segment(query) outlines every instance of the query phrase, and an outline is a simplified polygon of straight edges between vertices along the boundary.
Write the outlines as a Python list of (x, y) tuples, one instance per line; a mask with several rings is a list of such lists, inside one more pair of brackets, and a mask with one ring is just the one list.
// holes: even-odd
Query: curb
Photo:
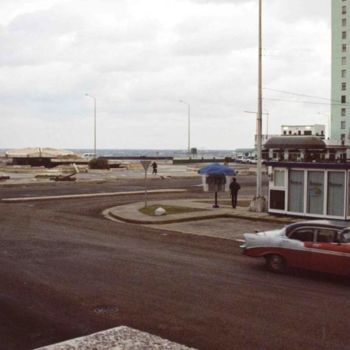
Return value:
[(123, 217), (118, 215), (114, 213), (109, 209), (107, 211), (108, 215), (120, 221), (133, 224), (150, 225), (162, 225), (176, 223), (207, 220), (209, 219), (228, 218), (235, 218), (248, 220), (257, 221), (286, 224), (296, 222), (292, 219), (281, 218), (281, 219), (274, 217), (248, 217), (243, 215), (237, 214), (227, 214), (229, 213), (221, 214), (215, 214), (207, 216), (179, 218), (170, 219), (161, 221), (141, 220), (137, 220)]
[[(68, 199), (85, 198), (102, 197), (113, 196), (136, 195), (144, 194), (144, 191), (126, 191), (124, 192), (108, 192), (102, 193), (80, 194), (65, 195), (49, 196), (34, 197), (4, 198), (1, 199), (2, 202), (17, 202), (36, 201), (40, 201), (58, 199)], [(166, 189), (164, 190), (148, 190), (146, 194), (156, 194), (177, 193), (184, 193), (188, 191), (184, 189)]]

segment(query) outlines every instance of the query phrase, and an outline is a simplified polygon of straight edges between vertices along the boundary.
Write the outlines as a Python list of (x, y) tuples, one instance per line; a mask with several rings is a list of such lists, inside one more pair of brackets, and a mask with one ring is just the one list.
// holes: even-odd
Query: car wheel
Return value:
[(265, 257), (267, 266), (270, 271), (278, 273), (284, 272), (286, 268), (286, 263), (283, 257), (279, 255), (275, 254), (273, 254)]

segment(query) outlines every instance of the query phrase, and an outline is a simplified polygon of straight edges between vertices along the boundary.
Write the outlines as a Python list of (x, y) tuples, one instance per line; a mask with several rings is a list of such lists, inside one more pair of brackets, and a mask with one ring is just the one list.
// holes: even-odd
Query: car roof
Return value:
[(286, 227), (286, 233), (288, 233), (297, 228), (302, 227), (308, 226), (319, 227), (334, 228), (339, 229), (343, 229), (347, 227), (350, 227), (350, 221), (338, 220), (306, 220), (308, 221), (303, 221), (291, 224)]

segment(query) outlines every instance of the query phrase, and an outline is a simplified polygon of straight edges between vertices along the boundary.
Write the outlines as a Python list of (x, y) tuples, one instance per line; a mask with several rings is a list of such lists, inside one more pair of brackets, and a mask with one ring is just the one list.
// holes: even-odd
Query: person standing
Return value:
[(237, 200), (238, 192), (240, 189), (240, 185), (237, 183), (236, 178), (233, 178), (231, 183), (230, 184), (229, 189), (230, 187), (231, 198), (232, 204), (232, 208), (236, 208), (237, 204)]
[(151, 165), (153, 169), (152, 174), (157, 175), (157, 167), (158, 167), (156, 162), (154, 161)]

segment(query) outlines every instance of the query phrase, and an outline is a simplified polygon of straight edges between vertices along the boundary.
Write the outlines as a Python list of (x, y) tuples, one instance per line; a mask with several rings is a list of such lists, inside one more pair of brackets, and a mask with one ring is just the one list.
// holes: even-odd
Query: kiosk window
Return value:
[(270, 190), (270, 209), (285, 210), (285, 191), (279, 190)]
[(283, 187), (285, 186), (285, 171), (283, 170), (274, 170), (274, 186)]

